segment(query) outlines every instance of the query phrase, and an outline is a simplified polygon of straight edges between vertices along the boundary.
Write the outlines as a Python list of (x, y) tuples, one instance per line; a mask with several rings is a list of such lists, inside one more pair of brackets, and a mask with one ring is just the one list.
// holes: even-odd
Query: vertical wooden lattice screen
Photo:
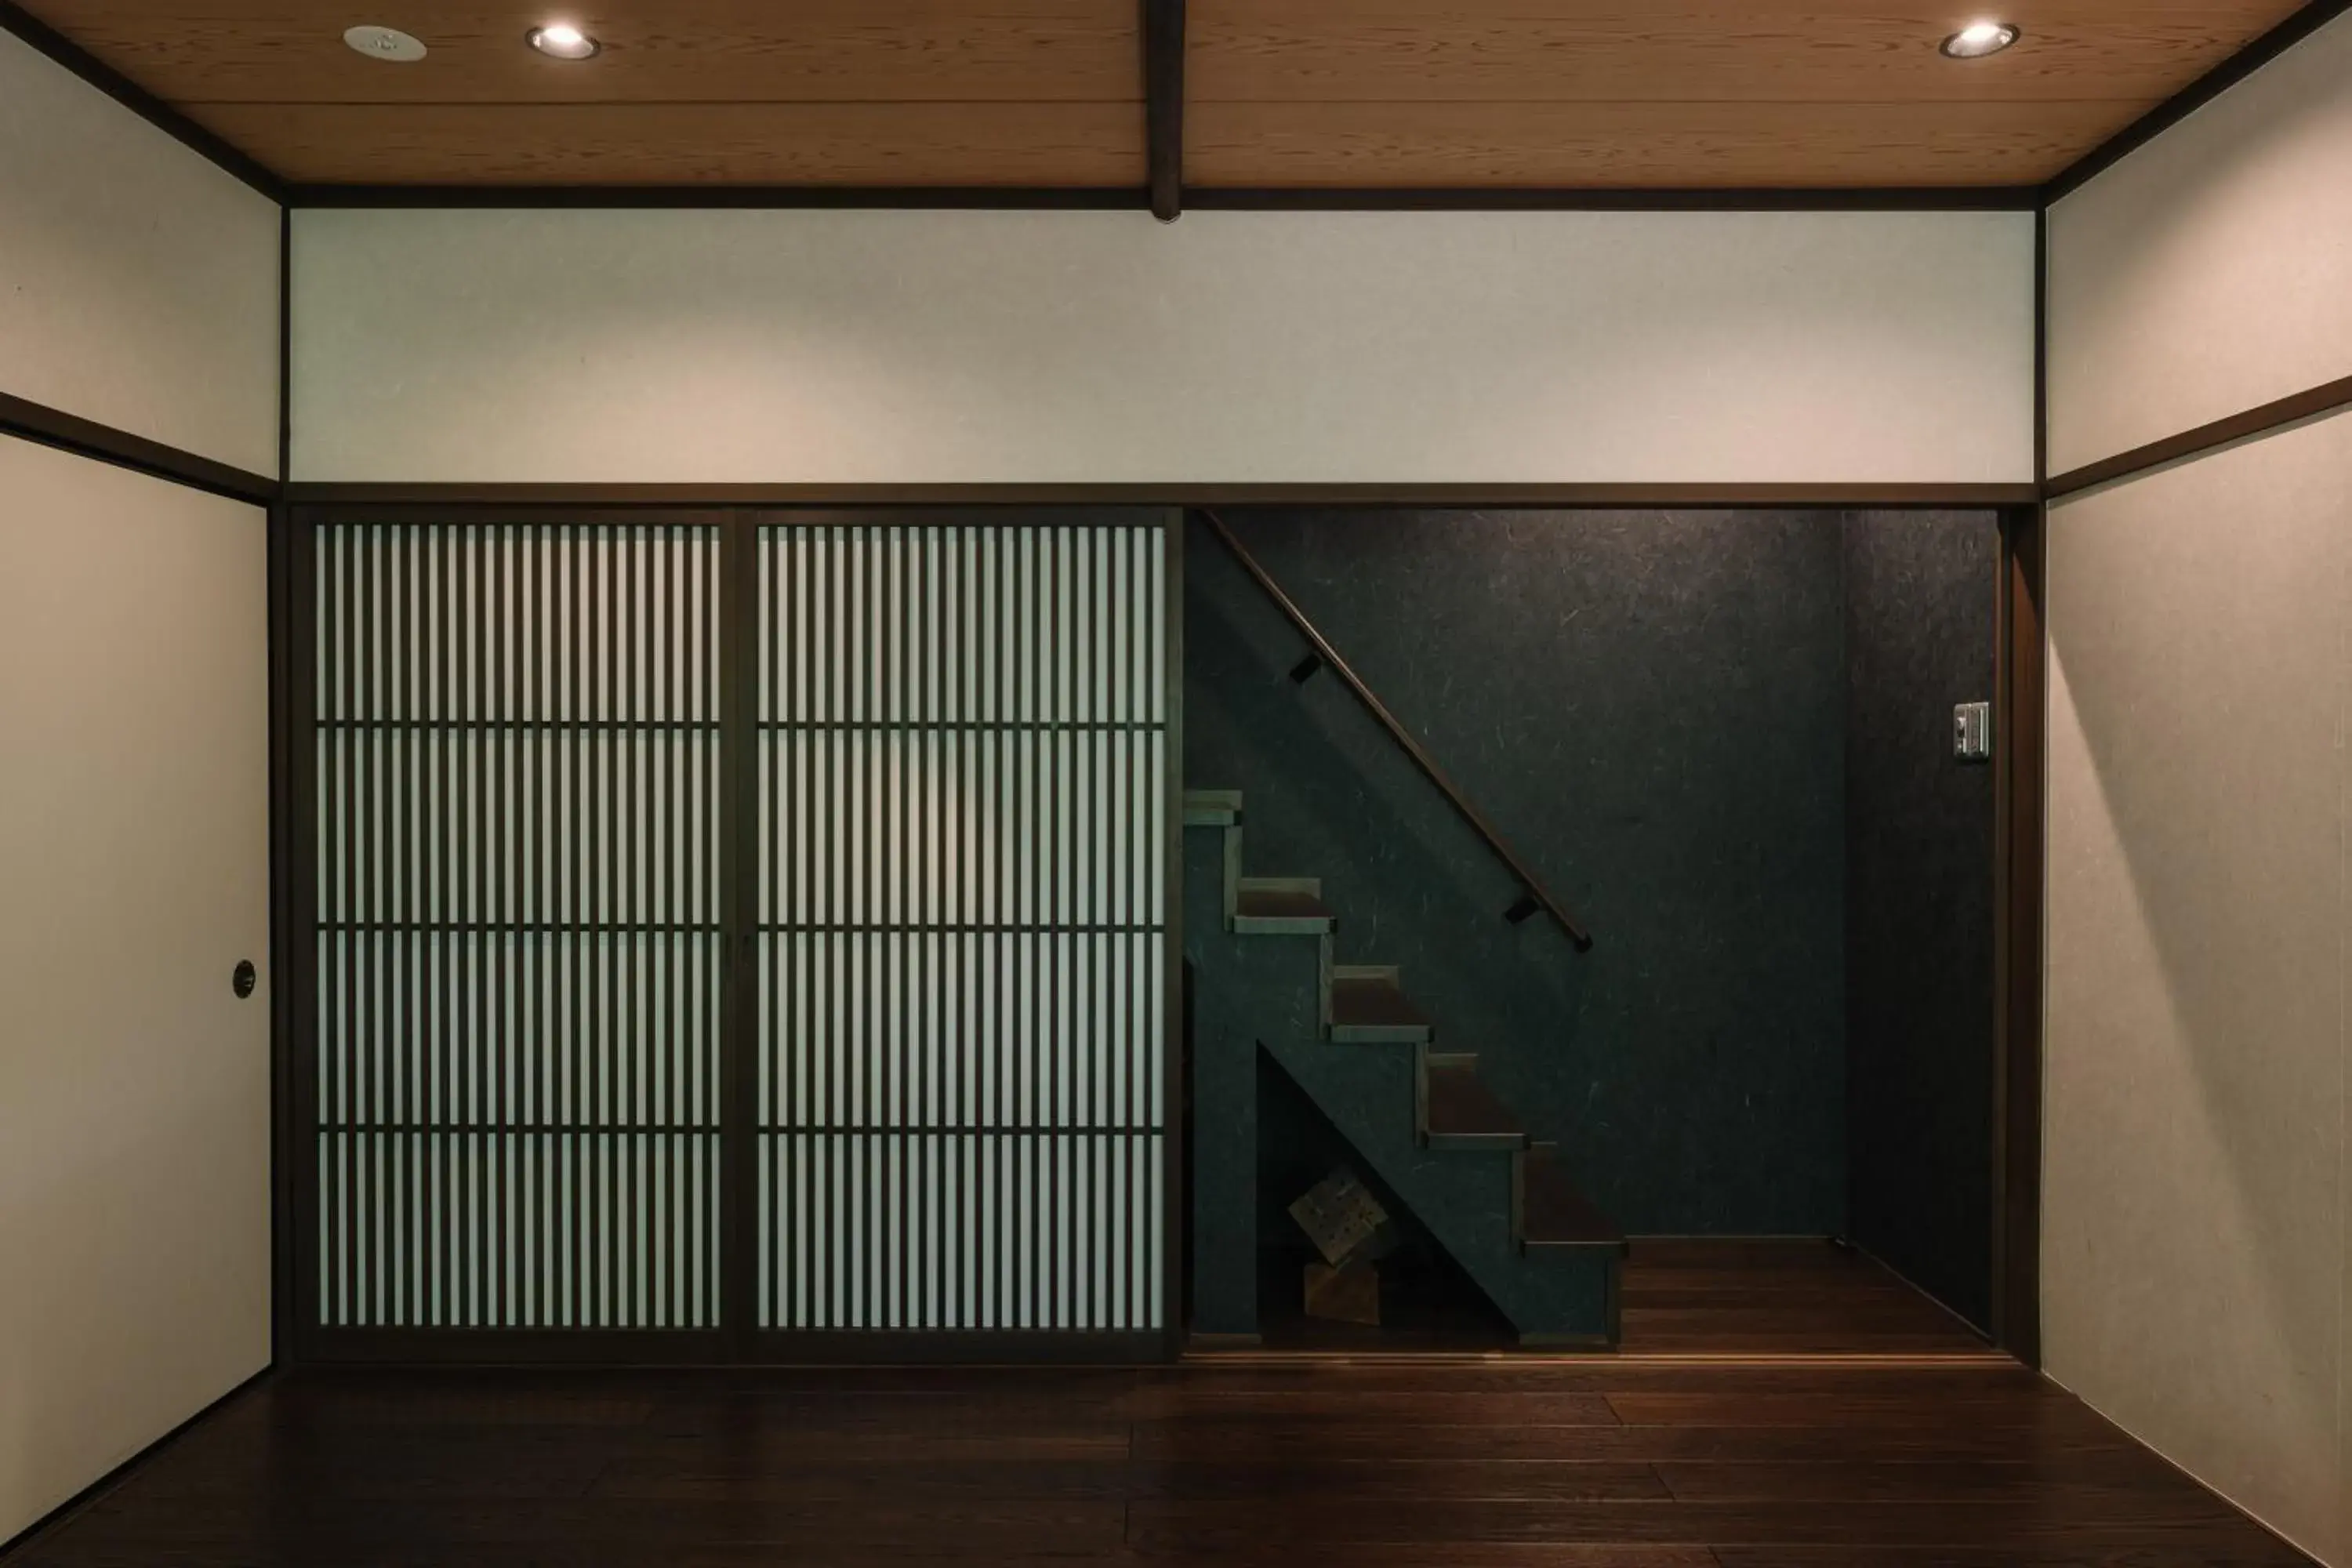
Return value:
[(317, 533), (317, 1322), (350, 1327), (694, 1328), (716, 1323), (719, 1296), (718, 536), (711, 527), (346, 525)]
[(760, 1326), (783, 1330), (1157, 1330), (1163, 1325), (1169, 723), (1165, 538), (1160, 527), (850, 526), (762, 529), (759, 1072)]
[(1171, 533), (1150, 513), (999, 521), (934, 514), (719, 513), (614, 521), (399, 520), (360, 512), (313, 517), (294, 578), (315, 643), (303, 693), (316, 966), (294, 1071), (312, 1143), (297, 1181), (298, 1261), (311, 1349), (397, 1341), (397, 1354), (428, 1356), (465, 1330), (529, 1349), (590, 1330), (663, 1336), (684, 1354), (795, 1357), (888, 1333), (920, 1348), (925, 1334), (1156, 1335), (1169, 1327), (1173, 652)]

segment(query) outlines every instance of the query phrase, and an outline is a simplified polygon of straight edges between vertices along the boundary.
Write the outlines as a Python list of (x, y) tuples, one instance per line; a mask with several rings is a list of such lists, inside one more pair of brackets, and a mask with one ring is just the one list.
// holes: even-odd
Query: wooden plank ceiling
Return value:
[[(2044, 180), (2299, 8), (2286, 0), (1190, 0), (1184, 177), (1200, 187), (2008, 186)], [(302, 183), (1137, 187), (1146, 181), (1139, 0), (598, 0), (574, 7), (521, 0), (32, 0), (31, 10), (89, 52), (291, 180)], [(1988, 60), (1947, 60), (1937, 41), (1987, 11), (2024, 29), (2018, 46)], [(362, 58), (340, 40), (358, 22), (396, 26), (425, 41), (430, 57), (409, 66)], [(570, 64), (535, 55), (522, 41), (530, 26), (560, 16), (602, 40), (600, 58)]]

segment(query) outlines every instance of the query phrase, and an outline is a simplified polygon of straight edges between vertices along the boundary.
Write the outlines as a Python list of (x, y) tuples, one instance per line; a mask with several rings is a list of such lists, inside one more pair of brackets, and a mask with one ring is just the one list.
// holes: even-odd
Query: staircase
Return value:
[(1556, 1145), (1536, 1140), (1478, 1076), (1476, 1053), (1440, 1047), (1438, 1024), (1413, 1004), (1395, 967), (1337, 963), (1339, 915), (1324, 903), (1317, 879), (1245, 876), (1241, 794), (1202, 789), (1185, 794), (1187, 955), (1193, 968), (1195, 1331), (1209, 1342), (1255, 1332), (1255, 1055), (1262, 1048), (1299, 1086), (1530, 1346), (1613, 1346), (1618, 1337), (1618, 1285), (1625, 1238), (1567, 1180)]

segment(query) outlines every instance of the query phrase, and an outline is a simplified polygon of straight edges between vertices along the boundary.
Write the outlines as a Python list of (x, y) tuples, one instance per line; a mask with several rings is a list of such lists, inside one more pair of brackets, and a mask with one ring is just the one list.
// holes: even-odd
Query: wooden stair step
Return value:
[(1330, 1038), (1341, 1043), (1424, 1043), (1433, 1037), (1434, 1023), (1412, 1004), (1391, 973), (1355, 974), (1338, 973), (1331, 981)]
[(1183, 826), (1187, 827), (1221, 827), (1236, 826), (1242, 820), (1243, 802), (1242, 793), (1234, 790), (1188, 790), (1182, 795)]
[(1526, 1130), (1481, 1079), (1470, 1061), (1423, 1060), (1421, 1133), (1427, 1147), (1473, 1150), (1524, 1148), (1527, 1142)]
[(1235, 931), (1277, 931), (1305, 932), (1334, 930), (1337, 917), (1317, 893), (1296, 888), (1254, 886), (1244, 880), (1236, 890), (1234, 909)]
[(1518, 1155), (1517, 1220), (1521, 1246), (1529, 1250), (1554, 1248), (1603, 1248), (1622, 1254), (1627, 1247), (1623, 1233), (1577, 1190), (1563, 1172), (1551, 1147), (1538, 1145)]

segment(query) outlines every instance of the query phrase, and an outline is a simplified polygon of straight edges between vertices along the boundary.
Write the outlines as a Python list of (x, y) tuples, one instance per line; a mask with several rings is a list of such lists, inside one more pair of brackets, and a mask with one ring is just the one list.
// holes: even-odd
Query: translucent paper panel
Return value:
[(316, 1082), (318, 1318), (331, 1326), (686, 1328), (716, 1324), (719, 1014), (718, 537), (703, 528), (353, 523), (318, 531), (315, 771), (319, 996)]
[(762, 1194), (761, 1323), (788, 1330), (1138, 1331), (1161, 1327), (1165, 1247), (1164, 1146), (1160, 1136), (887, 1131), (764, 1137), (760, 1164)]
[(718, 1138), (713, 1132), (329, 1132), (318, 1141), (322, 1254), (320, 1321), (336, 1327), (673, 1329), (710, 1327), (717, 1322), (719, 1235)]
[(758, 798), (760, 1323), (784, 1330), (1151, 1330), (1162, 1323), (1169, 997), (1167, 859), (1171, 824), (1166, 536), (1159, 527), (848, 525), (771, 527), (761, 533)]
[(762, 942), (761, 989), (768, 1047), (761, 1053), (760, 1091), (763, 1124), (796, 1128), (1077, 1128), (1156, 1130), (1164, 1123), (1165, 935), (1155, 931), (790, 931)]

